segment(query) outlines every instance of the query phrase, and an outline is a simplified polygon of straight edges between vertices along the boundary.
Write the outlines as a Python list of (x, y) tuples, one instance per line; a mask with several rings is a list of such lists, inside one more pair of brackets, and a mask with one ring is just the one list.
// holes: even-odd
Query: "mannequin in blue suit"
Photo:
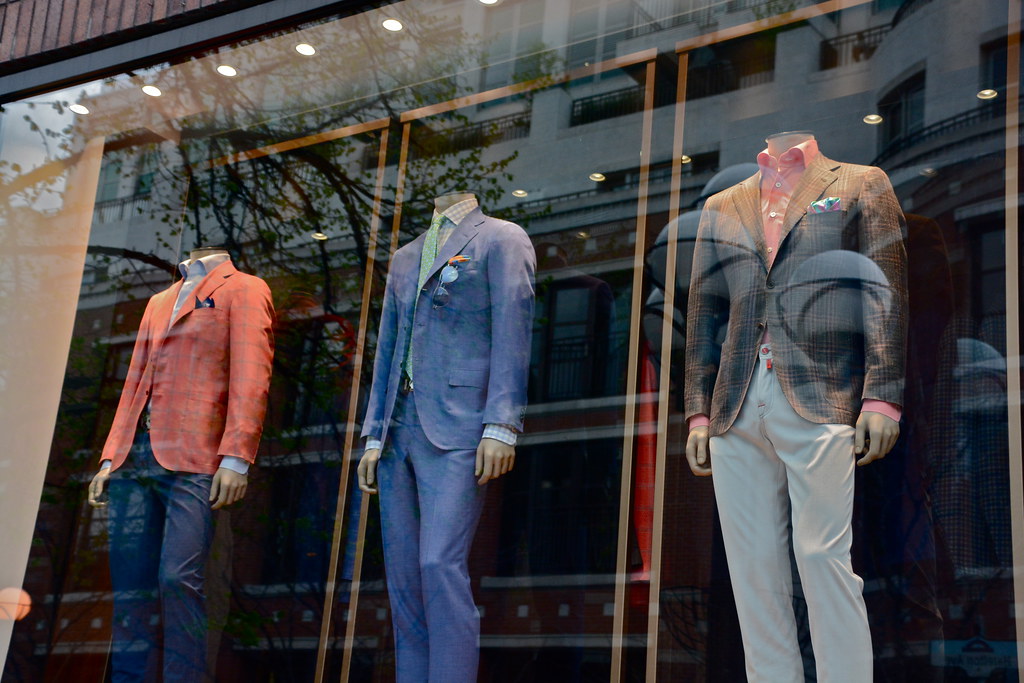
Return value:
[(362, 432), (367, 446), (358, 468), (359, 486), (364, 493), (379, 493), (387, 581), (395, 635), (397, 680), (401, 683), (468, 683), (477, 680), (479, 621), (468, 574), (468, 554), (484, 502), (485, 484), (513, 469), (516, 436), (522, 429), (525, 412), (534, 298), (535, 250), (520, 226), (482, 214), (473, 194), (454, 194), (435, 199), (434, 223), (439, 224), (436, 257), (423, 256), (432, 244), (425, 233), (395, 253), (387, 280), (370, 395)]

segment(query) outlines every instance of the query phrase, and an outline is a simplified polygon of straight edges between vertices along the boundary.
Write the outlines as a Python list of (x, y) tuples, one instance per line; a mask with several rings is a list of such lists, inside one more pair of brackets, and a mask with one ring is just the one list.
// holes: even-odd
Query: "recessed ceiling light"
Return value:
[(238, 72), (234, 67), (227, 65), (221, 65), (216, 68), (217, 72), (222, 75), (228, 77), (232, 77), (236, 76)]
[(497, 4), (498, 0), (479, 0), (480, 3), (486, 5), (493, 5)]
[(311, 233), (311, 237), (315, 240), (322, 241), (328, 240), (328, 237), (325, 233), (318, 231)]
[(688, 164), (692, 162), (692, 158), (690, 156), (686, 155), (682, 155), (680, 158), (680, 162), (683, 164)]
[(879, 124), (883, 121), (883, 117), (877, 114), (871, 114), (864, 116), (862, 120), (866, 123), (870, 125), (875, 125)]
[(513, 190), (511, 194), (515, 197), (520, 198), (524, 198), (528, 196), (528, 192), (526, 190), (518, 189), (517, 190)]
[(597, 172), (589, 174), (589, 179), (595, 182), (601, 182), (606, 180), (606, 176), (604, 174)]
[(934, 177), (938, 175), (938, 171), (932, 167), (926, 167), (920, 170), (920, 175), (927, 177)]
[(404, 28), (402, 23), (396, 19), (387, 19), (382, 22), (382, 27), (389, 31), (395, 32), (400, 31)]
[(142, 87), (142, 91), (146, 94), (153, 97), (158, 97), (162, 95), (162, 91), (158, 87), (151, 85), (146, 85)]
[(998, 96), (998, 92), (993, 89), (983, 89), (976, 94), (979, 99), (987, 100), (996, 98)]
[(590, 234), (589, 232), (585, 231), (577, 231), (576, 236), (580, 239), (585, 239), (589, 238)]
[(69, 105), (69, 110), (77, 114), (86, 115), (90, 113), (90, 110), (86, 106), (76, 103)]
[(306, 56), (310, 56), (316, 54), (316, 49), (312, 45), (305, 43), (301, 43), (295, 46), (295, 50), (299, 53)]

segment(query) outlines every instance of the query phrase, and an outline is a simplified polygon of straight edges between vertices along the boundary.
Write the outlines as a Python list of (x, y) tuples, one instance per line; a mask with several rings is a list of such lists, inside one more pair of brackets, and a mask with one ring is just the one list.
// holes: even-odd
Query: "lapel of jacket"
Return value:
[[(485, 222), (487, 218), (478, 207), (462, 219), (439, 251), (437, 256), (428, 274), (428, 280), (446, 264), (449, 259), (459, 254), (468, 243), (479, 233), (481, 225)], [(419, 251), (422, 252), (422, 243)]]
[(735, 186), (733, 198), (741, 225), (746, 229), (754, 243), (756, 251), (766, 269), (768, 264), (767, 259), (767, 245), (765, 240), (763, 216), (760, 207), (760, 187), (761, 173), (759, 172)]
[[(238, 273), (232, 262), (228, 260), (215, 267), (199, 284), (191, 293), (188, 300), (183, 303), (171, 325), (171, 327), (185, 316), (193, 311), (195, 307), (195, 300), (204, 300), (225, 283), (229, 277)], [(172, 301), (172, 307), (177, 298), (177, 294), (181, 286), (181, 282), (179, 282)]]
[(780, 249), (786, 237), (800, 220), (806, 215), (809, 205), (823, 196), (828, 188), (837, 181), (838, 175), (834, 172), (839, 165), (819, 153), (805, 170), (793, 193), (786, 212), (780, 234), (779, 243)]

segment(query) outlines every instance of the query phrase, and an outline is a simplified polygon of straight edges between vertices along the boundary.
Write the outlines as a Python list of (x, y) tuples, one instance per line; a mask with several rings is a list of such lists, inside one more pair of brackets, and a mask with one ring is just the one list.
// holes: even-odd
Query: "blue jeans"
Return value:
[(148, 432), (138, 434), (127, 463), (111, 475), (109, 482), (109, 523), (110, 569), (114, 600), (112, 659), (112, 682), (157, 681), (162, 667), (164, 683), (202, 681), (206, 673), (206, 644), (207, 622), (203, 589), (204, 568), (212, 540), (212, 514), (209, 498), (213, 475), (173, 472), (160, 467), (153, 456)]

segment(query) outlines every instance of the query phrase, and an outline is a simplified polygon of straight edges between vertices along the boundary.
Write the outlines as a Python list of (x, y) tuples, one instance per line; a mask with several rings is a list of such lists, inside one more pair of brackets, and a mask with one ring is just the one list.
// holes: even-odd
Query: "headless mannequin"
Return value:
[[(857, 462), (857, 466), (863, 466), (875, 460), (883, 458), (893, 447), (899, 435), (899, 423), (882, 413), (865, 411), (860, 414), (856, 423), (854, 454), (861, 457)], [(712, 474), (708, 445), (708, 426), (696, 426), (689, 431), (686, 447), (686, 455), (692, 472), (698, 476), (708, 476)], [(785, 131), (770, 135), (765, 140), (768, 152), (773, 158), (778, 159), (793, 147), (815, 139), (814, 135), (809, 131)]]
[[(512, 470), (515, 458), (515, 447), (492, 438), (481, 438), (477, 451), (475, 471), (480, 486)], [(380, 456), (380, 449), (371, 448), (366, 450), (360, 460), (357, 470), (360, 489), (366, 493), (377, 494), (376, 477), (377, 466)], [(434, 200), (435, 213), (441, 214), (463, 201), (477, 199), (475, 194), (467, 192), (455, 192), (437, 196)]]
[[(244, 497), (247, 487), (247, 475), (232, 470), (221, 466), (214, 475), (210, 492), (210, 500), (212, 509), (216, 510), (239, 501)], [(103, 467), (94, 477), (89, 487), (89, 496), (88, 501), (91, 506), (99, 508), (107, 505), (106, 495), (110, 471), (108, 467)], [(205, 257), (222, 254), (226, 256), (230, 253), (222, 247), (216, 246), (200, 246), (190, 251), (188, 265)]]

